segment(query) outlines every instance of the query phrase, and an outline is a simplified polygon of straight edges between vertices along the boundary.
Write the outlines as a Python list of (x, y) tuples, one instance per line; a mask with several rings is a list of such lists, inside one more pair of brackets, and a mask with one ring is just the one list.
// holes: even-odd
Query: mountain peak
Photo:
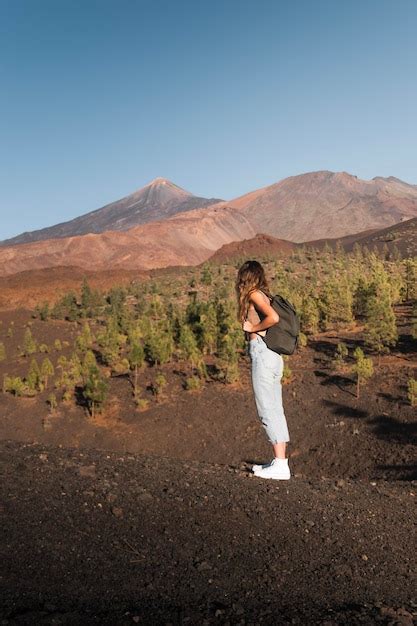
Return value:
[(165, 178), (161, 177), (157, 177), (154, 179), (149, 183), (145, 186), (169, 185), (174, 186), (177, 186), (172, 183), (172, 182)]

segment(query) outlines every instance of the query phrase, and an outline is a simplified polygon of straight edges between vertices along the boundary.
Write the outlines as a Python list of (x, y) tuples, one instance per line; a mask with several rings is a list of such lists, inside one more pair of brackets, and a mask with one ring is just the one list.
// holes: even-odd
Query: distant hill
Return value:
[(417, 185), (411, 185), (393, 177), (376, 177), (369, 181), (360, 179), (345, 172), (316, 171), (286, 178), (275, 184), (252, 192), (228, 202), (227, 204), (238, 209), (251, 221), (256, 231), (294, 242), (302, 242), (326, 238), (337, 238), (367, 230), (387, 227), (406, 219), (417, 217)]
[[(377, 237), (376, 232), (417, 217), (417, 187), (393, 177), (385, 178), (377, 177), (367, 182), (345, 172), (318, 171), (287, 178), (275, 184), (227, 202), (218, 202), (193, 196), (165, 179), (158, 179), (135, 194), (70, 222), (27, 234), (27, 237), (40, 237), (39, 241), (24, 242), (25, 235), (4, 242), (0, 249), (0, 276), (27, 270), (69, 265), (94, 270), (119, 269), (149, 269), (180, 265), (198, 264), (206, 260), (224, 245), (253, 238), (260, 233), (271, 239), (255, 240), (253, 251), (261, 244), (271, 249), (290, 250), (292, 244), (305, 242), (319, 246), (327, 241), (344, 238), (343, 245), (348, 246), (364, 234)], [(404, 240), (404, 251), (413, 249), (413, 236), (410, 232)], [(240, 254), (235, 243), (234, 247), (219, 254), (227, 254), (232, 250)], [(252, 244), (245, 243), (243, 250), (249, 250)], [(67, 228), (76, 234), (66, 235)], [(77, 234), (79, 229), (88, 234)]]
[(223, 263), (244, 257), (248, 259), (253, 258), (267, 257), (268, 255), (277, 256), (281, 255), (285, 256), (291, 253), (298, 245), (291, 242), (279, 239), (263, 234), (257, 234), (255, 237), (239, 241), (232, 242), (224, 245), (211, 256), (209, 261), (213, 263)]
[(135, 227), (123, 232), (110, 231), (96, 234), (92, 233), (81, 236), (59, 238), (0, 248), (0, 275), (4, 276), (25, 270), (70, 265), (93, 270), (120, 269), (137, 269), (144, 270), (179, 265), (195, 265), (207, 259), (223, 244), (252, 237), (256, 234), (248, 220), (235, 209), (224, 207), (207, 207), (202, 213), (201, 209), (181, 213), (167, 220)]
[(98, 209), (65, 222), (42, 229), (24, 233), (12, 238), (3, 240), (0, 245), (12, 245), (65, 237), (70, 237), (92, 233), (100, 233), (106, 231), (124, 231), (136, 226), (155, 221), (163, 220), (181, 212), (185, 212), (200, 207), (205, 207), (220, 202), (216, 198), (209, 199), (196, 196), (178, 186), (164, 178), (156, 178), (152, 182), (135, 192), (123, 198)]
[(372, 229), (343, 237), (331, 239), (321, 239), (300, 243), (296, 243), (280, 239), (263, 234), (258, 234), (252, 238), (225, 244), (210, 257), (209, 262), (222, 263), (244, 258), (264, 258), (270, 256), (286, 256), (296, 249), (303, 247), (311, 247), (322, 249), (327, 245), (334, 248), (339, 244), (347, 251), (352, 251), (356, 243), (371, 249), (375, 247), (380, 251), (386, 245), (391, 253), (396, 247), (404, 258), (417, 256), (417, 217), (384, 229)]
[(378, 231), (366, 234), (358, 238), (344, 246), (346, 250), (351, 250), (356, 242), (362, 246), (366, 246), (371, 249), (375, 247), (380, 250), (386, 246), (391, 253), (396, 247), (404, 258), (409, 257), (417, 256), (417, 217), (411, 219)]

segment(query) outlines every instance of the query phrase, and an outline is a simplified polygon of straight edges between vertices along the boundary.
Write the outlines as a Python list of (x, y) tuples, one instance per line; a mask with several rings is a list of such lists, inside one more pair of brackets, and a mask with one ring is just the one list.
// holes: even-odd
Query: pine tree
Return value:
[(339, 342), (337, 345), (335, 350), (334, 361), (336, 368), (338, 368), (344, 365), (346, 357), (348, 356), (348, 350), (347, 345), (343, 342)]
[(167, 380), (165, 376), (161, 373), (158, 373), (158, 374), (155, 379), (155, 380), (151, 385), (151, 389), (153, 394), (158, 398), (163, 395), (163, 391), (167, 384)]
[(205, 264), (202, 271), (201, 278), (201, 283), (208, 286), (212, 284), (213, 280), (213, 278), (211, 270), (209, 265)]
[(77, 336), (76, 341), (77, 348), (82, 352), (86, 352), (88, 350), (92, 348), (94, 339), (88, 322), (86, 321), (83, 326), (81, 333)]
[(57, 351), (61, 351), (62, 349), (62, 344), (59, 338), (56, 338), (54, 342), (54, 347)]
[(28, 374), (26, 378), (26, 383), (29, 389), (33, 391), (37, 391), (41, 390), (42, 383), (41, 380), (41, 374), (39, 366), (35, 358), (32, 358), (29, 369)]
[(73, 292), (69, 292), (62, 297), (53, 307), (51, 312), (51, 316), (56, 319), (66, 319), (69, 321), (74, 321), (80, 317), (80, 311), (77, 302), (76, 296)]
[(217, 316), (215, 307), (213, 303), (208, 303), (204, 308), (201, 315), (200, 320), (201, 329), (199, 346), (201, 350), (208, 354), (212, 355), (215, 351), (217, 338)]
[(40, 320), (45, 321), (48, 319), (50, 315), (49, 304), (48, 302), (44, 302), (40, 305), (35, 306), (35, 312), (37, 316), (38, 316)]
[(51, 413), (54, 412), (57, 407), (57, 401), (56, 397), (54, 393), (52, 393), (48, 395), (47, 402), (49, 405)]
[(339, 327), (351, 323), (353, 319), (352, 305), (353, 301), (352, 293), (348, 282), (346, 276), (341, 277), (331, 277), (326, 283), (321, 301), (321, 306), (323, 317), (324, 328), (328, 329), (332, 327)]
[(361, 348), (357, 347), (354, 352), (355, 363), (352, 367), (352, 372), (356, 374), (357, 380), (357, 386), (356, 397), (359, 398), (360, 394), (360, 385), (368, 380), (373, 374), (373, 365), (372, 361), (369, 357), (365, 357), (363, 350)]
[(33, 337), (30, 328), (26, 328), (24, 335), (23, 344), (23, 354), (24, 356), (28, 356), (36, 352), (37, 348), (37, 346), (36, 342)]
[(149, 334), (146, 338), (144, 347), (146, 359), (152, 364), (163, 364), (169, 362), (171, 358), (173, 350), (173, 342), (171, 334), (164, 324), (157, 325), (153, 325)]
[(405, 300), (407, 301), (412, 300), (417, 298), (417, 259), (407, 259), (404, 261), (405, 273)]
[(97, 365), (91, 364), (85, 372), (85, 383), (83, 391), (83, 395), (87, 402), (91, 415), (94, 419), (96, 411), (101, 408), (105, 401), (108, 389), (108, 385), (107, 382), (102, 375)]
[(119, 358), (122, 341), (122, 336), (118, 328), (118, 323), (116, 317), (111, 316), (106, 327), (105, 331), (100, 334), (97, 338), (103, 360), (107, 365), (112, 366), (118, 362)]
[(54, 375), (54, 367), (52, 363), (49, 359), (50, 358), (45, 358), (42, 362), (40, 372), (40, 377), (45, 389), (48, 387), (48, 379), (49, 377)]
[(408, 381), (407, 387), (408, 391), (407, 395), (411, 405), (413, 407), (417, 405), (417, 380), (411, 377)]
[(91, 350), (89, 350), (85, 353), (81, 368), (81, 374), (84, 381), (85, 381), (89, 374), (90, 369), (96, 367), (98, 367), (97, 364), (96, 358), (94, 354)]
[(365, 344), (380, 355), (385, 352), (389, 352), (390, 348), (395, 345), (398, 339), (398, 333), (394, 311), (391, 302), (390, 289), (386, 280), (382, 277), (378, 277), (371, 285), (371, 293), (367, 300), (366, 307)]
[(138, 392), (138, 368), (141, 368), (144, 362), (144, 352), (142, 344), (136, 342), (131, 345), (130, 351), (128, 356), (130, 368), (134, 370), (135, 375), (134, 380), (134, 396), (136, 399)]
[(304, 333), (310, 333), (315, 334), (318, 330), (320, 317), (320, 313), (317, 304), (316, 300), (310, 296), (305, 296), (302, 301), (302, 306), (300, 310), (300, 323)]
[(353, 305), (353, 309), (355, 317), (362, 316), (366, 315), (367, 301), (371, 294), (371, 288), (369, 283), (363, 276), (359, 276), (355, 291), (354, 290)]
[(228, 334), (221, 335), (220, 343), (218, 345), (218, 364), (220, 368), (221, 376), (226, 383), (233, 383), (239, 380), (240, 376), (238, 364), (238, 353), (233, 337)]
[(413, 339), (417, 339), (417, 301), (413, 306), (412, 310), (411, 321), (411, 334)]
[(93, 294), (91, 289), (88, 283), (86, 278), (84, 276), (81, 288), (81, 315), (84, 317), (91, 317), (91, 310), (93, 303)]

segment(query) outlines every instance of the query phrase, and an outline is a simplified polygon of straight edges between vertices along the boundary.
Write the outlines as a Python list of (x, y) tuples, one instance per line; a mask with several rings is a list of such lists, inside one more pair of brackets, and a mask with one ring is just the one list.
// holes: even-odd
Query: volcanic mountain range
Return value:
[(289, 177), (275, 184), (252, 192), (227, 202), (195, 196), (163, 178), (159, 178), (129, 196), (69, 221), (2, 241), (0, 247), (0, 275), (9, 275), (23, 270), (62, 266), (75, 266), (92, 269), (148, 269), (173, 265), (191, 265), (205, 261), (224, 245), (252, 238), (261, 233), (267, 236), (284, 240), (283, 247), (290, 248), (289, 242), (298, 243), (341, 238), (358, 233), (375, 235), (377, 231), (417, 217), (417, 185), (408, 184), (394, 177), (376, 177), (367, 182), (345, 172), (318, 171)]

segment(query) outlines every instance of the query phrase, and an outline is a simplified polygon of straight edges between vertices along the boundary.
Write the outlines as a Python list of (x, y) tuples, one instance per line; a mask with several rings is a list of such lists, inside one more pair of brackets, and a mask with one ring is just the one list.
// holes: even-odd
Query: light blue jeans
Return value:
[(282, 401), (282, 391), (281, 380), (283, 372), (284, 363), (281, 355), (269, 349), (261, 337), (257, 335), (255, 339), (249, 341), (249, 351), (252, 367), (252, 383), (257, 411), (268, 438), (272, 444), (289, 441), (288, 429)]

